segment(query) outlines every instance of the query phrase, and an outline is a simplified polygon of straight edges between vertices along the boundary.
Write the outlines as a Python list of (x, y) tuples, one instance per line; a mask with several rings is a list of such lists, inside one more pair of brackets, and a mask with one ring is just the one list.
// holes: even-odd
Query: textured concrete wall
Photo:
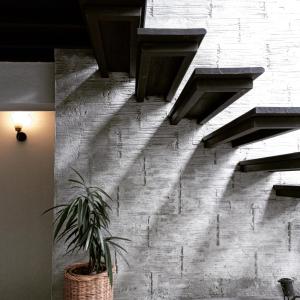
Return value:
[[(194, 67), (227, 67), (262, 66), (266, 68), (265, 74), (255, 82), (254, 89), (204, 126), (200, 126), (186, 119), (177, 126), (170, 126), (166, 118), (173, 103), (167, 104), (157, 98), (150, 98), (143, 103), (136, 103), (134, 96), (134, 80), (129, 80), (126, 74), (112, 74), (110, 79), (100, 79), (95, 61), (90, 53), (80, 51), (60, 50), (56, 52), (56, 94), (57, 116), (56, 173), (56, 201), (61, 204), (71, 193), (66, 183), (71, 166), (77, 168), (95, 184), (101, 185), (116, 198), (112, 220), (112, 230), (115, 234), (131, 238), (133, 242), (128, 245), (130, 269), (119, 259), (115, 288), (115, 298), (119, 300), (170, 299), (196, 299), (208, 296), (260, 295), (275, 296), (280, 294), (276, 281), (283, 276), (300, 277), (300, 223), (298, 202), (291, 199), (275, 198), (272, 188), (273, 184), (299, 182), (299, 172), (242, 174), (234, 170), (240, 160), (299, 151), (300, 143), (299, 131), (236, 149), (224, 146), (213, 149), (204, 149), (201, 143), (202, 137), (255, 106), (300, 106), (300, 46), (299, 17), (300, 1), (214, 0), (149, 0), (146, 27), (171, 27), (178, 28), (205, 27), (208, 33), (187, 75), (186, 81)], [(63, 245), (57, 245), (54, 254), (54, 299), (61, 299), (62, 271), (65, 265), (81, 258), (63, 256)]]

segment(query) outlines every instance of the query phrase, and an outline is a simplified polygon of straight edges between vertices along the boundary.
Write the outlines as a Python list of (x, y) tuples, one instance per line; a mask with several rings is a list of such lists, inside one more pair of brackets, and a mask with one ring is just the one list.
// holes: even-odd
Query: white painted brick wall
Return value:
[[(266, 68), (266, 73), (254, 82), (254, 89), (204, 126), (198, 126), (193, 121), (184, 120), (177, 126), (170, 126), (166, 118), (173, 104), (164, 103), (161, 99), (151, 98), (143, 103), (136, 103), (133, 95), (135, 82), (123, 74), (112, 74), (110, 79), (102, 79), (97, 72), (97, 65), (90, 53), (82, 51), (56, 50), (56, 94), (57, 116), (56, 165), (56, 203), (64, 202), (72, 192), (66, 187), (71, 165), (89, 177), (93, 183), (101, 185), (117, 199), (112, 218), (112, 231), (118, 235), (132, 238), (132, 243), (128, 245), (130, 268), (119, 260), (115, 289), (115, 300), (176, 299), (198, 299), (202, 297), (246, 295), (276, 296), (280, 294), (276, 280), (284, 276), (299, 278), (300, 270), (300, 207), (296, 200), (275, 197), (271, 191), (273, 184), (286, 183), (299, 183), (300, 176), (299, 172), (243, 174), (233, 171), (240, 160), (300, 151), (300, 140), (299, 131), (236, 149), (224, 146), (213, 149), (204, 149), (201, 140), (203, 136), (256, 106), (300, 106), (300, 0), (283, 1), (275, 0), (148, 0), (146, 27), (184, 28), (205, 27), (208, 32), (184, 82), (195, 67), (237, 67), (262, 66)], [(61, 299), (62, 271), (65, 265), (81, 258), (63, 256), (64, 246), (60, 244), (54, 248), (54, 299)]]

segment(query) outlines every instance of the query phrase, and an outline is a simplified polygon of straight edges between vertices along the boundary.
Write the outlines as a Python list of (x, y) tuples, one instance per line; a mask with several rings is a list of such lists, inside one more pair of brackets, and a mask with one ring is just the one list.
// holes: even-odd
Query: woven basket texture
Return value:
[(66, 267), (64, 275), (64, 300), (113, 300), (113, 291), (110, 285), (109, 278), (107, 272), (99, 273), (101, 274), (83, 275), (79, 275), (73, 272), (79, 268), (85, 267), (88, 265), (85, 263), (79, 263)]

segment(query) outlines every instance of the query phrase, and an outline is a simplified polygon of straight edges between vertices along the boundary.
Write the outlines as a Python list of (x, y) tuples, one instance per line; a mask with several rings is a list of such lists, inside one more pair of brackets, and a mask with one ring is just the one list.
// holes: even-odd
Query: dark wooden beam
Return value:
[(190, 78), (174, 106), (169, 115), (171, 124), (176, 125), (184, 118), (192, 119), (196, 119), (198, 123), (205, 123), (253, 88), (253, 80), (265, 72), (263, 68), (257, 67), (259, 68), (197, 68)]
[(0, 0), (0, 61), (53, 61), (53, 53), (55, 48), (72, 48), (76, 49), (87, 48), (91, 48), (91, 45), (86, 25), (80, 9), (78, 1), (70, 0), (29, 0), (25, 1), (13, 0)]
[(298, 185), (274, 185), (273, 187), (276, 192), (276, 195), (279, 196), (285, 197), (300, 198), (300, 186)]
[(1, 48), (0, 46), (0, 61), (15, 62), (54, 62), (54, 49), (52, 48), (20, 48), (22, 47), (14, 48)]
[(90, 48), (91, 46), (88, 36), (87, 30), (85, 26), (78, 25), (58, 24), (24, 24), (4, 23), (0, 23), (0, 33), (1, 37), (0, 44), (0, 48), (4, 49), (7, 48), (68, 48)]
[(91, 46), (87, 30), (85, 26), (78, 25), (58, 24), (24, 24), (2, 23), (0, 25), (0, 34), (1, 38), (0, 43), (0, 61), (50, 61), (54, 61), (54, 48), (75, 49), (89, 49)]
[(241, 172), (267, 171), (273, 172), (280, 171), (295, 171), (300, 170), (300, 152), (294, 152), (296, 153), (292, 153), (284, 155), (274, 156), (257, 159), (251, 160), (241, 161), (239, 164), (239, 168)]
[(210, 148), (220, 144), (231, 143), (233, 147), (235, 147), (255, 142), (294, 130), (300, 129), (300, 107), (256, 107), (243, 115), (203, 138), (203, 140), (205, 147)]
[(143, 101), (146, 96), (160, 96), (164, 97), (166, 101), (171, 101), (178, 88), (206, 33), (206, 29), (150, 29), (138, 29), (137, 71), (137, 76), (136, 91), (137, 101)]
[(91, 40), (102, 77), (108, 77), (108, 72), (125, 72), (129, 73), (130, 77), (135, 77), (136, 67), (137, 27), (144, 27), (146, 6), (146, 0), (96, 0), (80, 0), (82, 10), (86, 17)]
[(15, 0), (0, 0), (0, 23), (30, 24), (63, 24), (84, 25), (84, 19), (82, 15), (78, 1), (74, 0), (29, 0), (25, 1)]

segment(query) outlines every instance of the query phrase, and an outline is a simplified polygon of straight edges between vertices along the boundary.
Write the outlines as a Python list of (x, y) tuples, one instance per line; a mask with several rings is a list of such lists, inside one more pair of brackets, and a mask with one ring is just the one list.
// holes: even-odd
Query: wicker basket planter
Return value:
[(99, 273), (101, 274), (85, 275), (78, 275), (75, 271), (88, 265), (85, 263), (80, 263), (69, 266), (65, 269), (64, 278), (64, 300), (113, 300), (113, 291), (110, 285), (109, 278), (107, 272)]
[(107, 203), (113, 199), (101, 188), (89, 185), (79, 172), (72, 168), (76, 176), (75, 178), (70, 178), (69, 181), (72, 189), (78, 190), (67, 203), (54, 206), (46, 210), (44, 214), (49, 212), (55, 210), (54, 235), (54, 241), (64, 240), (67, 253), (76, 251), (88, 259), (88, 263), (78, 263), (70, 266), (65, 269), (64, 278), (64, 300), (113, 300), (113, 291), (112, 287), (115, 270), (113, 263), (113, 249), (121, 254), (120, 251), (127, 253), (126, 249), (118, 243), (121, 241), (130, 241), (129, 239), (111, 235), (109, 230), (111, 206)]

